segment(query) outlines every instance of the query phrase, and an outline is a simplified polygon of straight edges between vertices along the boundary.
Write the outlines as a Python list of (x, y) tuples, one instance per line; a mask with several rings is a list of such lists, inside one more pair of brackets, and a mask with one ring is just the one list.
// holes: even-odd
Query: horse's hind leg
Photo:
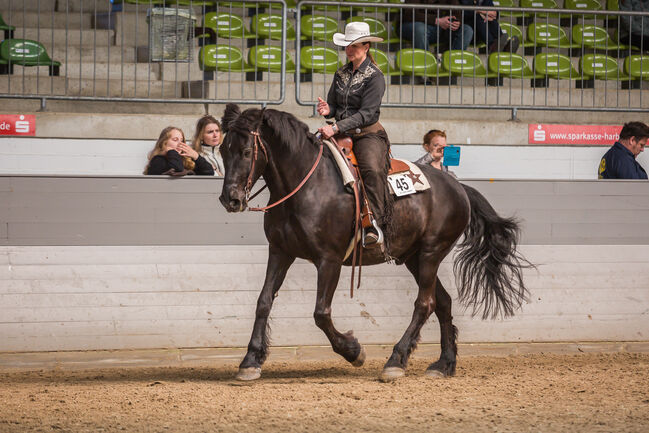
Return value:
[(314, 313), (315, 324), (323, 331), (329, 340), (334, 351), (342, 356), (354, 366), (359, 367), (365, 362), (365, 353), (362, 347), (351, 331), (343, 334), (336, 330), (331, 319), (331, 304), (339, 279), (341, 268), (341, 262), (322, 260), (317, 265), (318, 274), (316, 307)]
[(399, 342), (394, 346), (392, 355), (386, 363), (380, 378), (383, 381), (395, 380), (404, 375), (409, 356), (416, 347), (419, 339), (421, 329), (436, 307), (435, 292), (436, 275), (439, 264), (439, 252), (415, 255), (406, 261), (406, 265), (410, 272), (414, 275), (419, 287), (418, 295), (414, 305), (412, 320)]
[(455, 373), (457, 349), (456, 341), (457, 337), (457, 329), (452, 323), (452, 316), (451, 312), (452, 300), (450, 296), (437, 277), (436, 288), (436, 304), (435, 313), (440, 323), (441, 343), (441, 352), (439, 360), (431, 364), (426, 371), (427, 376), (440, 377), (453, 376)]
[(267, 357), (269, 340), (268, 329), (268, 319), (273, 303), (276, 294), (284, 280), (288, 270), (295, 258), (287, 255), (272, 246), (269, 247), (269, 255), (264, 284), (257, 301), (256, 314), (253, 330), (246, 355), (240, 365), (236, 378), (240, 380), (253, 380), (259, 378), (261, 374), (261, 367)]

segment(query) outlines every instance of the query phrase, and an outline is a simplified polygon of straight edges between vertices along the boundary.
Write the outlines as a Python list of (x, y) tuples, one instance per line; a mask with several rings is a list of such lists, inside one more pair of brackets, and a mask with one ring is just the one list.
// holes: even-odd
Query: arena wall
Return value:
[[(223, 181), (213, 178), (0, 176), (0, 351), (27, 351), (246, 346), (251, 330), (257, 296), (263, 280), (267, 255), (260, 213), (227, 214), (217, 201)], [(648, 341), (649, 323), (649, 193), (644, 182), (628, 181), (465, 181), (482, 192), (502, 215), (516, 214), (522, 221), (522, 251), (538, 268), (524, 272), (531, 296), (514, 318), (480, 321), (455, 301), (454, 316), (463, 342)], [(417, 288), (404, 266), (382, 265), (364, 269), (362, 287), (349, 299), (349, 268), (343, 271), (333, 305), (334, 322), (341, 331), (352, 329), (363, 343), (393, 344), (409, 323)], [(312, 320), (315, 297), (315, 269), (309, 262), (298, 260), (289, 272), (272, 313), (273, 345), (327, 345), (327, 340)], [(439, 273), (442, 282), (456, 298), (451, 259), (445, 260)], [(422, 331), (422, 342), (436, 342), (440, 336), (434, 316)]]

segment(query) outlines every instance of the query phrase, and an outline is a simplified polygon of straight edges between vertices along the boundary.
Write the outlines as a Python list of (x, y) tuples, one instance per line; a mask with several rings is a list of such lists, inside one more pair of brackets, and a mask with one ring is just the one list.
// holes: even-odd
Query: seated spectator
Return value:
[(424, 135), (423, 140), (423, 146), (427, 153), (414, 162), (423, 165), (429, 165), (444, 172), (451, 174), (455, 177), (455, 174), (449, 170), (447, 166), (443, 165), (443, 151), (447, 144), (445, 131), (433, 129)]
[[(622, 15), (620, 18), (619, 41), (623, 43), (635, 46), (645, 52), (649, 52), (649, 16), (626, 16)], [(649, 0), (620, 0), (619, 5), (620, 12), (621, 11), (649, 12)]]
[(643, 151), (649, 137), (649, 126), (641, 122), (629, 122), (624, 125), (620, 133), (619, 139), (605, 154), (602, 158), (599, 165), (598, 174), (598, 179), (648, 179), (647, 173), (636, 160), (637, 156)]
[(220, 151), (220, 147), (223, 141), (223, 137), (220, 122), (211, 115), (204, 115), (197, 123), (192, 143), (193, 149), (209, 162), (213, 168), (215, 176), (224, 176), (224, 165)]
[(209, 175), (213, 175), (214, 171), (210, 163), (201, 156), (193, 149), (185, 143), (185, 136), (181, 129), (171, 126), (162, 130), (154, 148), (151, 151), (148, 156), (149, 161), (145, 169), (144, 174), (151, 175), (162, 175), (166, 174), (179, 176), (188, 174)]
[[(429, 44), (450, 42), (450, 49), (465, 50), (469, 45), (473, 36), (473, 28), (461, 22), (461, 11), (450, 11), (446, 9), (404, 9), (401, 14), (397, 14), (397, 21), (396, 26), (399, 30), (402, 39), (410, 40), (415, 48), (429, 50)], [(406, 4), (441, 5), (447, 6), (460, 3), (456, 0), (407, 0)]]
[[(502, 30), (499, 24), (497, 11), (476, 11), (464, 11), (464, 18), (463, 22), (472, 27), (474, 34), (474, 39), (479, 43), (485, 43), (487, 46), (487, 55), (498, 51), (515, 53), (519, 46), (520, 42), (517, 36), (510, 38), (506, 32)], [(483, 6), (494, 7), (493, 0), (460, 0), (461, 4), (466, 5)]]

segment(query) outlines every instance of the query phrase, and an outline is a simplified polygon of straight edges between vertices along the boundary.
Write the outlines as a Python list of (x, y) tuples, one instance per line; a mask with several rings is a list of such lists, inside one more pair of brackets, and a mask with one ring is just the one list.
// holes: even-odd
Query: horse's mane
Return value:
[(263, 109), (251, 108), (241, 112), (239, 108), (236, 104), (227, 104), (222, 120), (223, 128), (225, 132), (236, 131), (246, 133), (257, 130), (262, 123), (269, 128), (289, 153), (292, 153), (301, 151), (304, 143), (314, 144), (316, 140), (315, 136), (309, 130), (308, 126), (293, 115), (289, 113), (273, 109)]

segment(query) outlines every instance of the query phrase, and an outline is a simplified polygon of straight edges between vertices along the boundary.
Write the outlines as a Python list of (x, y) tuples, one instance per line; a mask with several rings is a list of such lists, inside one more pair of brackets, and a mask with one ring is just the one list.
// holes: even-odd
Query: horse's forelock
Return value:
[(233, 103), (228, 103), (224, 112), (221, 123), (223, 129), (226, 133), (233, 128), (235, 123), (240, 116), (241, 112), (239, 106)]

